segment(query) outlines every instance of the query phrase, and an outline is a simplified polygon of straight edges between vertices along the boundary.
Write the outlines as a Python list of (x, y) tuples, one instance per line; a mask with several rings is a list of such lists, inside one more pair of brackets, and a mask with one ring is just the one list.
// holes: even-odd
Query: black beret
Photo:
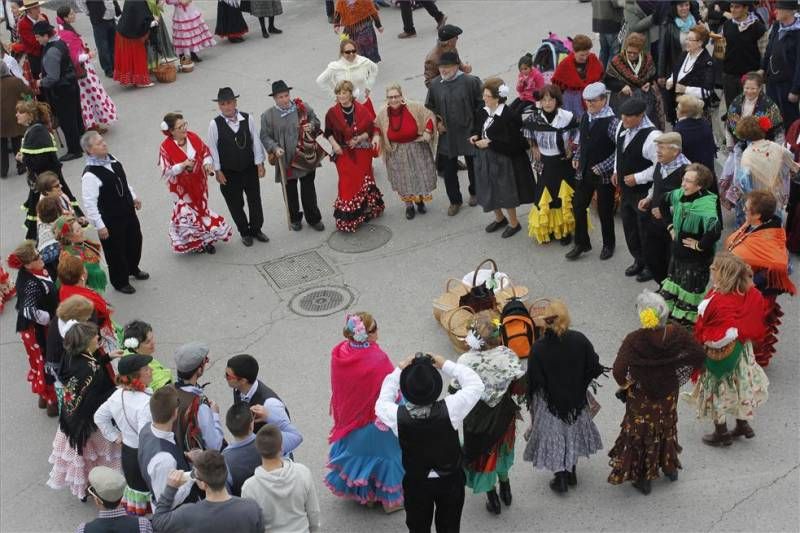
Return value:
[(632, 116), (644, 114), (646, 110), (646, 104), (643, 99), (635, 98), (628, 98), (620, 107), (618, 112), (622, 115)]

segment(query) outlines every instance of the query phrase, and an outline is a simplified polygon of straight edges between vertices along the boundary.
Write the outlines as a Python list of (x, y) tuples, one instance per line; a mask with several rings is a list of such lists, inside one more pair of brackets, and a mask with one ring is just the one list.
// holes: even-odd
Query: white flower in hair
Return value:
[(164, 121), (163, 120), (160, 124), (160, 127), (161, 131), (169, 131), (169, 128), (166, 122)]
[(129, 338), (124, 339), (124, 343), (123, 343), (125, 347), (131, 350), (134, 350), (138, 348), (139, 344), (139, 340), (133, 337)]
[(470, 329), (465, 339), (465, 341), (470, 348), (474, 350), (479, 351), (484, 347), (485, 341), (478, 335), (474, 329)]
[(510, 92), (510, 88), (506, 84), (502, 84), (498, 89), (498, 93), (500, 97), (505, 98), (509, 96)]

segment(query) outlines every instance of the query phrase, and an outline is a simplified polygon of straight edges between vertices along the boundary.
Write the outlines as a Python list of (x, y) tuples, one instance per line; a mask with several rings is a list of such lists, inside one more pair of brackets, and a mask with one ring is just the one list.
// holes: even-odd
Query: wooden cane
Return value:
[(282, 156), (277, 157), (278, 164), (283, 196), (285, 209), (288, 228), (291, 230), (291, 224), (292, 224), (290, 211), (289, 211), (287, 194), (286, 175), (284, 162)]

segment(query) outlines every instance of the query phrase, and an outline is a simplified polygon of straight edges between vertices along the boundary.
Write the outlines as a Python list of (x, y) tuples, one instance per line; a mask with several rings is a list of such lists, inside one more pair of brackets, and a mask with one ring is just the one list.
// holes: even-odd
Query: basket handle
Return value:
[(482, 266), (488, 262), (492, 264), (493, 269), (492, 274), (492, 278), (497, 273), (498, 269), (497, 263), (493, 259), (489, 258), (482, 261), (476, 268), (473, 275), (472, 287), (476, 287), (477, 276), (481, 266)]
[(449, 292), (450, 288), (451, 282), (455, 282), (459, 283), (463, 285), (463, 281), (459, 279), (453, 278), (448, 278), (446, 282), (445, 288), (445, 292)]
[(448, 319), (447, 324), (447, 330), (452, 333), (452, 320), (458, 310), (467, 310), (472, 313), (473, 317), (476, 314), (474, 310), (471, 308), (467, 306), (460, 306), (451, 313)]
[(548, 305), (552, 302), (550, 298), (542, 297), (544, 298), (539, 298), (535, 300), (530, 304), (529, 308), (529, 312), (533, 318), (533, 315), (532, 311), (537, 305), (538, 304), (546, 302)]

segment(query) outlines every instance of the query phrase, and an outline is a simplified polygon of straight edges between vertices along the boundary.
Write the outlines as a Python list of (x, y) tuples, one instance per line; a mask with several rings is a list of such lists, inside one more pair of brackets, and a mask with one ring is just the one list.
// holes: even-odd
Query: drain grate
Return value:
[(308, 317), (324, 317), (347, 309), (354, 299), (353, 295), (347, 288), (335, 286), (326, 286), (306, 289), (296, 294), (289, 303), (289, 307), (291, 311), (298, 315)]
[(374, 250), (386, 244), (392, 238), (392, 233), (389, 228), (381, 225), (369, 224), (364, 224), (355, 233), (349, 233), (338, 231), (332, 233), (328, 240), (328, 245), (334, 250), (345, 253), (362, 253)]
[(332, 266), (316, 251), (311, 251), (270, 261), (259, 265), (259, 270), (279, 289), (286, 289), (332, 276), (336, 273)]

